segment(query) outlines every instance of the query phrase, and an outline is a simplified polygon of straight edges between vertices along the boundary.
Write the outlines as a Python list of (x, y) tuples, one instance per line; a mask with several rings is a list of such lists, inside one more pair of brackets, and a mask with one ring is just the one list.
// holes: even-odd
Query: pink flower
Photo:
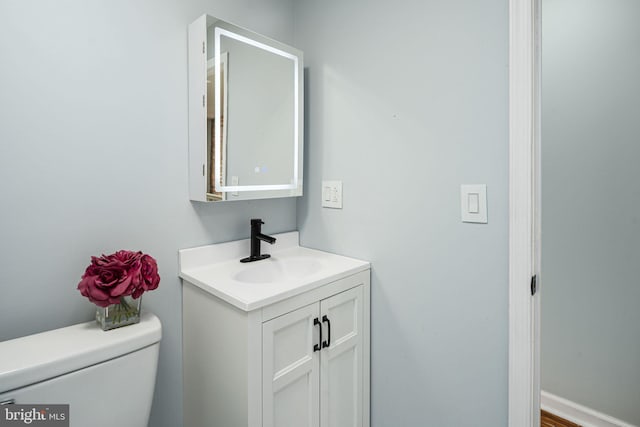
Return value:
[[(157, 288), (159, 284), (160, 280), (160, 276), (158, 274), (158, 268), (155, 259), (148, 255), (144, 254), (140, 259), (141, 267), (141, 284), (139, 288), (143, 290), (140, 291), (140, 295), (145, 291), (153, 290)], [(138, 298), (134, 294), (134, 298)]]
[(81, 294), (97, 305), (103, 307), (113, 304), (119, 304), (121, 296), (127, 296), (131, 295), (135, 298), (139, 298), (145, 291), (157, 289), (160, 279), (157, 270), (157, 263), (151, 256), (138, 252), (120, 250), (113, 254), (96, 257), (91, 257), (91, 263), (86, 269), (77, 288)]

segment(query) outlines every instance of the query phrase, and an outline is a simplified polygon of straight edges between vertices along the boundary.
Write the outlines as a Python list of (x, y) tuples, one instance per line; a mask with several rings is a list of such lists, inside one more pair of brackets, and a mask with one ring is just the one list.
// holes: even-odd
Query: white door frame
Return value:
[(530, 285), (532, 276), (539, 272), (539, 214), (536, 208), (539, 204), (539, 92), (539, 6), (540, 0), (509, 0), (509, 362), (509, 384), (508, 427), (536, 427), (540, 425), (539, 314), (539, 292), (532, 298)]

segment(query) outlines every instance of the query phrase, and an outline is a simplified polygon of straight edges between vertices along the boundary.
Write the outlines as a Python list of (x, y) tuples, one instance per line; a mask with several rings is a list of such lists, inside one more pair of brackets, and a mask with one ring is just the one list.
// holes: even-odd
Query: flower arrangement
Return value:
[(141, 252), (121, 250), (113, 254), (99, 257), (91, 256), (91, 263), (86, 269), (77, 288), (81, 294), (100, 307), (106, 307), (112, 304), (119, 304), (122, 296), (131, 296), (135, 299), (139, 298), (145, 291), (153, 290), (158, 287), (160, 280), (158, 273), (157, 264), (154, 258)]
[[(104, 329), (121, 326), (139, 321), (139, 299), (144, 292), (156, 289), (160, 281), (157, 264), (154, 258), (139, 251), (120, 250), (112, 254), (99, 257), (91, 256), (91, 263), (86, 269), (77, 287), (80, 293), (103, 310), (98, 309), (96, 317)], [(107, 328), (105, 323), (106, 319), (115, 325)], [(138, 300), (137, 308), (131, 306), (132, 300)], [(110, 316), (108, 308), (114, 305)], [(128, 323), (121, 324), (123, 316)], [(128, 321), (134, 316), (134, 321)]]

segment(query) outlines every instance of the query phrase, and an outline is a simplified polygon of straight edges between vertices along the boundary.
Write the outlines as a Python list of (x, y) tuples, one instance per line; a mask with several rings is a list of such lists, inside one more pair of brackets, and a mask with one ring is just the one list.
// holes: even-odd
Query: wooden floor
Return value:
[(548, 412), (541, 410), (541, 427), (582, 427), (578, 425)]

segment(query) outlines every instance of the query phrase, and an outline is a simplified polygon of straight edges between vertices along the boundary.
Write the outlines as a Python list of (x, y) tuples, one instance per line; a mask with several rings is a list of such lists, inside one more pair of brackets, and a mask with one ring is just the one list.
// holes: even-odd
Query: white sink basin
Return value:
[(369, 263), (364, 261), (299, 246), (297, 231), (274, 235), (277, 239), (274, 245), (262, 244), (263, 253), (271, 253), (271, 258), (242, 264), (239, 259), (246, 257), (250, 250), (250, 243), (248, 239), (180, 250), (180, 277), (189, 283), (245, 311), (252, 311), (370, 268)]
[(323, 266), (319, 260), (306, 256), (272, 256), (272, 257), (262, 260), (244, 264), (246, 267), (236, 272), (232, 275), (232, 279), (239, 282), (254, 283), (270, 283), (280, 281), (286, 281), (303, 278), (319, 272)]

